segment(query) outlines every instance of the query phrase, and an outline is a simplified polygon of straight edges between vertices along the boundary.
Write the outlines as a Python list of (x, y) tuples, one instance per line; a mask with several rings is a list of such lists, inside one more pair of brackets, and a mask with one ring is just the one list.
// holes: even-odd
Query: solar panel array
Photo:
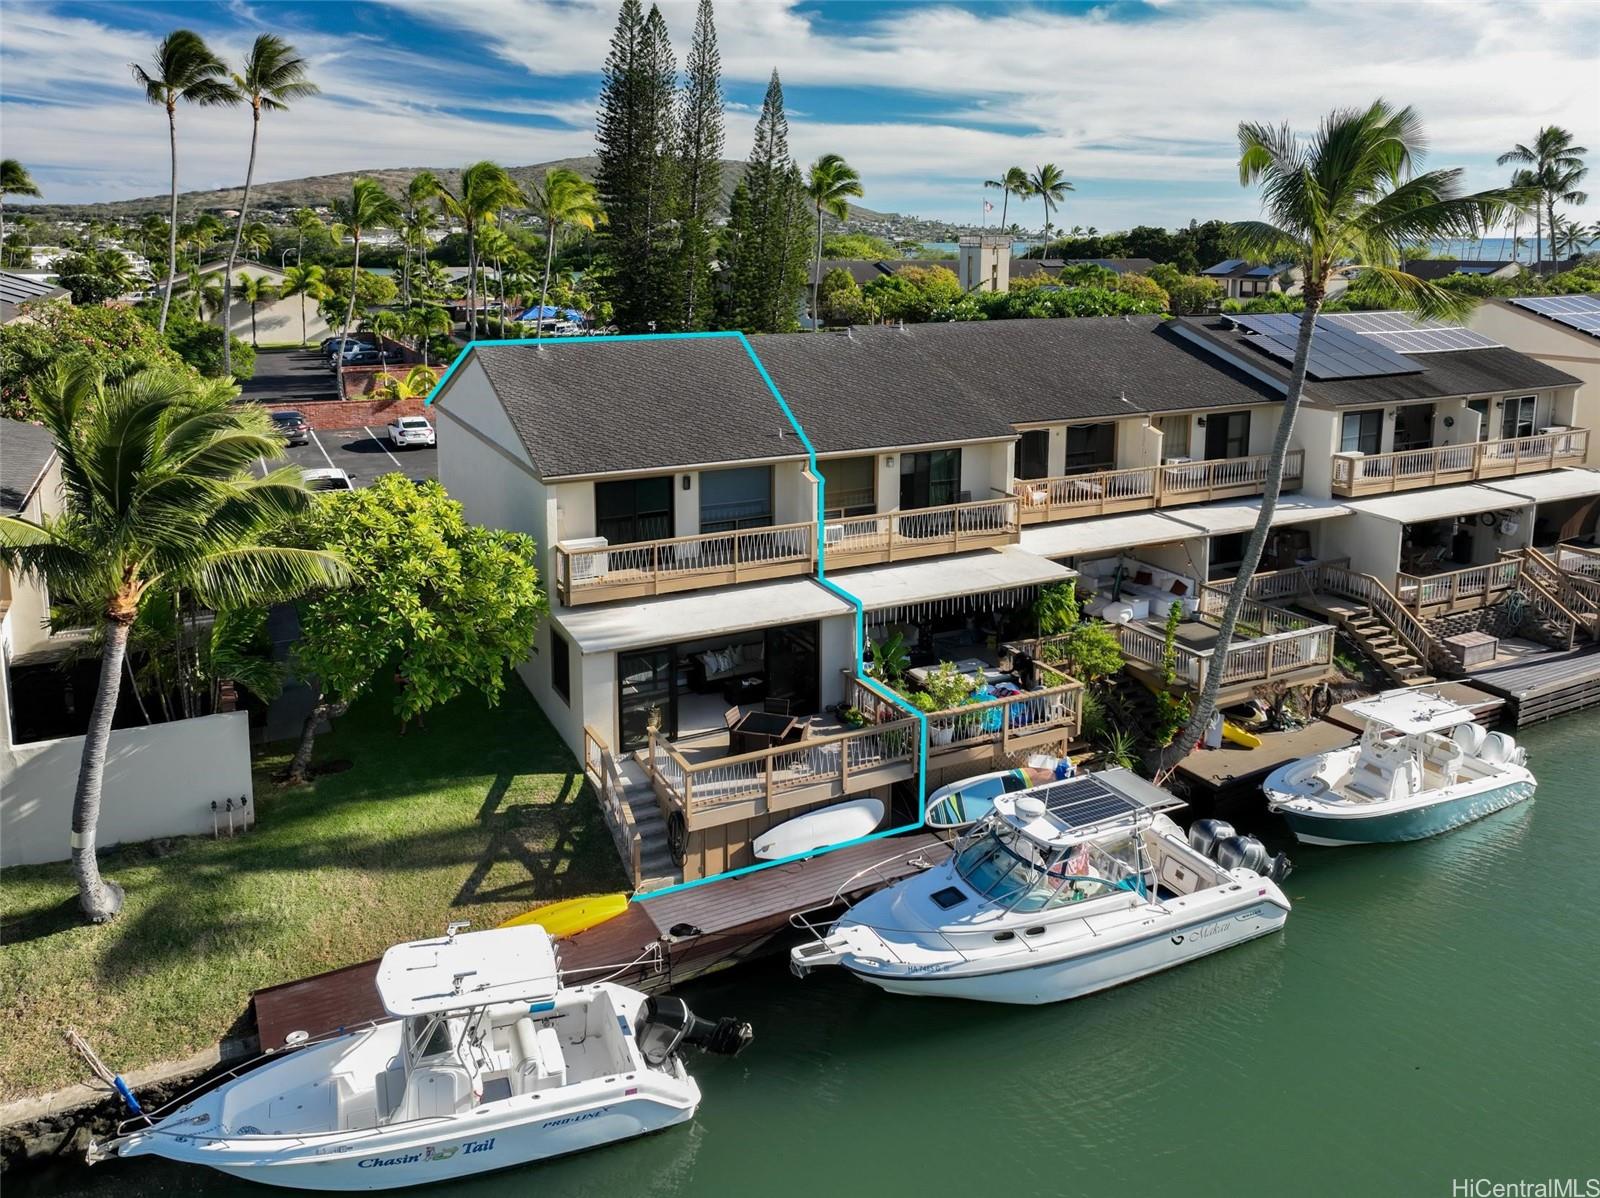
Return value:
[(1367, 333), (1410, 331), (1418, 329), (1458, 327), (1447, 322), (1411, 316), (1405, 313), (1396, 311), (1365, 311), (1359, 312), (1324, 313), (1321, 318), (1356, 332)]
[(1483, 335), (1449, 322), (1424, 318), (1414, 318), (1403, 312), (1386, 311), (1327, 314), (1324, 319), (1362, 335), (1396, 352), (1410, 354), (1499, 347), (1499, 343)]
[(1600, 338), (1600, 296), (1590, 295), (1574, 295), (1518, 298), (1510, 299), (1509, 303), (1593, 337)]
[[(1420, 373), (1423, 367), (1365, 336), (1332, 322), (1325, 317), (1318, 317), (1307, 370), (1310, 377), (1321, 380), (1332, 380)], [(1299, 314), (1284, 313), (1233, 317), (1234, 323), (1255, 335), (1247, 340), (1250, 345), (1286, 364), (1293, 363), (1300, 322)]]
[(1208, 275), (1219, 275), (1229, 273), (1244, 263), (1244, 259), (1230, 259), (1205, 269), (1202, 273)]

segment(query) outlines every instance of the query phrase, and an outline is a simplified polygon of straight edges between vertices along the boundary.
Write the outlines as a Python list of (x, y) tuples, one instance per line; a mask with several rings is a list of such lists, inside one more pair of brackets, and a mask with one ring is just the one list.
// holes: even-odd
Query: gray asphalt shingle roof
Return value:
[(32, 301), (69, 297), (69, 292), (63, 287), (10, 272), (0, 271), (0, 323), (7, 323), (17, 316), (20, 305)]
[(23, 509), (45, 471), (54, 453), (53, 436), (41, 426), (0, 418), (0, 511), (11, 516)]

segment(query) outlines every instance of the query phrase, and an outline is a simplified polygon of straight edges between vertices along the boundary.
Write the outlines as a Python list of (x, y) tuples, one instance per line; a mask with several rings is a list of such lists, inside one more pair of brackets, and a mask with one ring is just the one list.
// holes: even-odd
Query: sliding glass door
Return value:
[(669, 739), (677, 735), (677, 707), (672, 648), (657, 648), (618, 654), (618, 728), (621, 751), (626, 752), (647, 746), (651, 712), (660, 711), (659, 735)]
[(670, 538), (674, 535), (673, 496), (672, 492), (673, 476), (669, 475), (595, 483), (596, 532), (612, 545)]
[(770, 526), (773, 522), (773, 496), (772, 469), (769, 465), (702, 472), (700, 476), (700, 532), (705, 533), (724, 532), (739, 529)]
[(1017, 478), (1027, 480), (1037, 480), (1049, 477), (1048, 455), (1050, 434), (1047, 429), (1025, 431), (1021, 434), (1018, 445)]
[(1205, 446), (1205, 459), (1210, 461), (1247, 457), (1250, 435), (1250, 413), (1246, 411), (1211, 414), (1207, 419)]
[(904, 510), (943, 506), (958, 502), (960, 489), (961, 449), (939, 450), (901, 454), (900, 507)]

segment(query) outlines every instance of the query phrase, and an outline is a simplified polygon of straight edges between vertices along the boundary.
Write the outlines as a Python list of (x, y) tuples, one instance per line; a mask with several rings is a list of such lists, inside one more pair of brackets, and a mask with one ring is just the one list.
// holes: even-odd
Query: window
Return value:
[(1021, 434), (1018, 446), (1017, 477), (1023, 479), (1043, 479), (1049, 477), (1048, 455), (1050, 435), (1049, 430), (1030, 430)]
[(1115, 468), (1115, 425), (1111, 423), (1069, 426), (1067, 430), (1066, 459), (1066, 474), (1071, 474)]
[(1434, 408), (1431, 404), (1401, 406), (1397, 412), (1394, 445), (1394, 452), (1430, 448), (1432, 444), (1433, 418)]
[(903, 510), (943, 506), (958, 502), (960, 491), (961, 449), (939, 450), (900, 454), (900, 506)]
[(551, 683), (555, 693), (570, 705), (571, 696), (570, 663), (570, 643), (551, 623), (550, 631)]
[(824, 500), (826, 516), (830, 519), (871, 514), (876, 511), (876, 481), (877, 459), (871, 456), (827, 461), (821, 464), (821, 469), (826, 481)]
[(1382, 424), (1383, 414), (1379, 408), (1365, 411), (1345, 413), (1342, 418), (1340, 452), (1347, 453), (1378, 454), (1381, 450)]
[(613, 545), (668, 538), (674, 536), (673, 475), (595, 483), (596, 532)]
[(722, 532), (737, 529), (769, 526), (773, 523), (772, 472), (770, 465), (703, 472), (700, 476), (700, 529), (702, 533)]
[(1536, 416), (1536, 396), (1523, 396), (1506, 398), (1502, 404), (1501, 436), (1505, 439), (1528, 437), (1534, 435)]
[(1190, 439), (1191, 419), (1188, 415), (1161, 417), (1156, 421), (1163, 438), (1161, 454), (1165, 460), (1190, 457)]
[(1245, 457), (1248, 452), (1250, 433), (1250, 411), (1213, 413), (1207, 417), (1205, 445), (1205, 459), (1210, 460), (1231, 459)]

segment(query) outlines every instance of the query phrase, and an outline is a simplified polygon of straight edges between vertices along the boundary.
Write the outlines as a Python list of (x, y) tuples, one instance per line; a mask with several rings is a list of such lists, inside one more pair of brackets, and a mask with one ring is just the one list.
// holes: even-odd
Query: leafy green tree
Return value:
[(835, 268), (828, 271), (821, 281), (820, 298), (822, 320), (827, 324), (840, 325), (871, 324), (881, 319), (881, 311), (874, 302), (866, 297), (850, 273), (843, 268)]
[(1111, 289), (1160, 306), (1165, 311), (1170, 305), (1170, 294), (1155, 281), (1143, 275), (1128, 273), (1115, 276), (1110, 283)]
[(1163, 754), (1162, 767), (1167, 770), (1194, 748), (1212, 717), (1237, 623), (1270, 529), (1281, 489), (1284, 463), (1304, 389), (1317, 316), (1334, 275), (1352, 262), (1362, 267), (1369, 287), (1387, 295), (1393, 305), (1425, 316), (1462, 315), (1473, 301), (1404, 272), (1401, 266), (1406, 245), (1472, 233), (1497, 219), (1509, 195), (1503, 191), (1461, 195), (1459, 170), (1419, 171), (1424, 143), (1421, 121), (1410, 107), (1396, 109), (1380, 98), (1365, 109), (1338, 109), (1327, 116), (1309, 142), (1302, 142), (1290, 127), (1244, 122), (1239, 127), (1241, 184), (1260, 184), (1266, 219), (1236, 224), (1235, 238), (1244, 256), (1258, 261), (1295, 262), (1301, 271), (1303, 303), (1295, 353), (1268, 462), (1260, 510), (1222, 614), (1213, 653), (1188, 723)]
[[(563, 230), (575, 228), (593, 232), (604, 217), (593, 185), (575, 172), (565, 168), (553, 168), (531, 192), (529, 198), (533, 210), (545, 226), (546, 252), (539, 304), (541, 311), (547, 306), (555, 244)], [(542, 336), (543, 323), (542, 317), (536, 327), (535, 339)]]
[(1084, 682), (1093, 682), (1109, 676), (1122, 668), (1124, 660), (1116, 634), (1103, 622), (1096, 619), (1083, 619), (1074, 581), (1043, 588), (1036, 599), (1032, 611), (1040, 637), (1044, 641), (1043, 654), (1048, 662), (1065, 666), (1070, 675)]
[(72, 815), (72, 859), (83, 911), (93, 923), (112, 919), (122, 906), (122, 890), (100, 876), (95, 846), (107, 751), (129, 634), (148, 593), (180, 590), (217, 609), (257, 606), (343, 581), (343, 564), (319, 545), (277, 547), (264, 544), (266, 531), (304, 508), (312, 499), (292, 467), (257, 478), (254, 464), (280, 455), (283, 446), (263, 408), (235, 404), (231, 386), (198, 382), (190, 373), (148, 369), (109, 386), (94, 371), (61, 369), (44, 381), (36, 397), (39, 414), (56, 441), (65, 504), (61, 516), (40, 523), (0, 516), (0, 559), (8, 568), (48, 580), (52, 592), (98, 608), (102, 627), (101, 669), (86, 731)]
[(35, 392), (46, 383), (55, 364), (94, 370), (111, 386), (148, 367), (180, 372), (186, 369), (182, 359), (171, 349), (156, 328), (134, 311), (124, 307), (76, 307), (61, 300), (29, 305), (30, 320), (0, 326), (0, 415), (13, 419), (31, 421), (39, 419)]
[(848, 199), (864, 195), (859, 175), (839, 154), (824, 154), (811, 165), (806, 182), (806, 193), (816, 212), (815, 266), (812, 301), (813, 318), (820, 323), (819, 291), (823, 245), (823, 217), (825, 212), (842, 221), (848, 214)]
[(869, 234), (858, 232), (829, 234), (825, 239), (823, 246), (823, 258), (831, 259), (881, 260), (895, 258), (897, 254), (896, 248), (887, 241)]
[(178, 213), (178, 168), (175, 112), (180, 101), (204, 107), (236, 104), (243, 98), (224, 77), (228, 73), (225, 64), (212, 52), (199, 35), (189, 30), (180, 29), (169, 34), (159, 43), (151, 70), (135, 63), (131, 67), (134, 80), (143, 88), (148, 103), (164, 107), (168, 119), (171, 169), (168, 259), (166, 280), (158, 325), (165, 332), (176, 278)]
[(9, 195), (19, 195), (37, 197), (42, 193), (26, 168), (19, 160), (12, 158), (0, 159), (0, 243), (4, 242), (5, 233), (4, 216), (4, 196)]
[(134, 286), (133, 266), (119, 250), (109, 249), (88, 251), (65, 256), (55, 263), (59, 283), (70, 292), (74, 304), (82, 306), (97, 305), (126, 293)]
[[(207, 378), (230, 377), (234, 380), (248, 379), (254, 374), (255, 351), (250, 344), (230, 335), (231, 376), (224, 375), (223, 358), (224, 330), (217, 324), (205, 319), (197, 312), (186, 305), (178, 305), (170, 311), (165, 340), (183, 361)], [(148, 318), (154, 316), (153, 305), (140, 305), (138, 310)]]
[(1044, 237), (1048, 243), (1050, 236), (1052, 209), (1063, 201), (1066, 192), (1076, 190), (1054, 163), (1038, 165), (1028, 179), (1028, 195), (1037, 195), (1043, 203), (1045, 212)]
[(302, 347), (308, 343), (306, 304), (307, 299), (317, 303), (333, 298), (334, 293), (327, 281), (325, 268), (319, 263), (297, 264), (285, 270), (279, 293), (285, 298), (298, 296), (300, 300), (300, 311), (302, 322)]
[(1007, 227), (1007, 216), (1009, 200), (1013, 195), (1022, 200), (1031, 194), (1031, 184), (1027, 172), (1019, 166), (1010, 167), (997, 179), (985, 180), (983, 187), (1002, 191), (1002, 214), (999, 227), (1003, 229)]
[[(256, 37), (239, 71), (231, 74), (234, 91), (250, 105), (252, 120), (247, 173), (233, 243), (224, 268), (224, 328), (232, 329), (233, 270), (246, 234), (262, 112), (287, 111), (289, 101), (314, 96), (320, 89), (307, 78), (308, 65), (286, 41), (270, 32)], [(223, 341), (224, 371), (231, 370), (228, 342)], [(252, 307), (252, 344), (255, 340), (254, 311)], [(263, 225), (259, 232), (264, 236), (266, 231)]]
[(537, 576), (534, 542), (523, 534), (471, 525), (437, 482), (417, 484), (393, 473), (360, 490), (330, 493), (293, 523), (289, 544), (327, 547), (342, 554), (354, 578), (349, 586), (312, 595), (301, 603), (302, 638), (295, 647), (299, 674), (316, 680), (317, 693), (288, 773), (293, 782), (307, 777), (317, 724), (393, 673), (405, 680), (395, 696), (395, 714), (405, 722), (471, 688), (496, 702), (503, 688), (507, 670), (528, 658), (547, 604)]
[(715, 221), (722, 204), (721, 162), (724, 143), (723, 94), (720, 78), (720, 61), (711, 0), (700, 0), (685, 69), (686, 77), (678, 111), (676, 188), (678, 248), (676, 270), (682, 305), (681, 327), (688, 332), (709, 328), (714, 313), (712, 269), (716, 243)]
[(957, 276), (946, 268), (939, 266), (924, 267), (901, 267), (892, 274), (873, 279), (861, 289), (863, 297), (874, 304), (884, 319), (920, 323), (933, 320), (962, 298), (963, 292)]

